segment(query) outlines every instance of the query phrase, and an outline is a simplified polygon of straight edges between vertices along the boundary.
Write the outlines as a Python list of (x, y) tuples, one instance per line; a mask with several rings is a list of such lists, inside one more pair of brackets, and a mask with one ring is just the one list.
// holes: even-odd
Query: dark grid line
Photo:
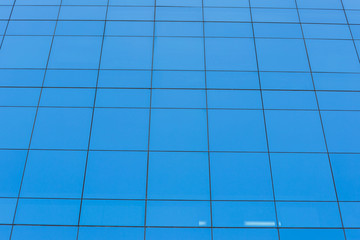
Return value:
[[(322, 118), (320, 106), (316, 90), (314, 92), (317, 105), (319, 118), (321, 125), (323, 136), (324, 141), (327, 154), (328, 160), (329, 165), (332, 178), (333, 185), (337, 203), (339, 215), (343, 232), (344, 236), (344, 239), (347, 240), (346, 231), (345, 231), (343, 219), (339, 201), (338, 194), (335, 181), (332, 165), (329, 152), (324, 126)], [(303, 40), (304, 45), (307, 57), (308, 64), (310, 71), (313, 86), (314, 90), (316, 89), (314, 78), (313, 76), (311, 63), (310, 58), (308, 52), (307, 43), (304, 37), (304, 32), (303, 27), (301, 21), (299, 10), (297, 9), (298, 16), (300, 23), (300, 27), (302, 32)], [(297, 0), (294, 0), (297, 7)]]
[[(256, 43), (255, 36), (255, 32), (254, 25), (252, 22), (252, 30), (254, 38), (253, 40), (255, 55), (257, 70), (259, 85), (261, 101), (263, 119), (265, 135), (266, 139), (267, 152), (268, 158), (269, 170), (271, 181), (273, 200), (274, 210), (275, 214), (275, 218), (276, 224), (275, 224), (277, 232), (278, 238), (280, 240), (279, 220), (278, 218), (277, 207), (276, 203), (275, 192), (273, 176), (271, 160), (270, 155), (269, 141), (268, 136), (266, 120), (265, 112), (263, 95), (262, 91), (259, 66), (258, 56)], [(249, 1), (250, 11), (250, 15), (251, 21), (253, 17), (252, 14), (251, 0), (247, 0)]]
[(16, 0), (14, 0), (9, 16), (9, 17), (6, 24), (3, 36), (2, 37), (0, 45), (0, 49), (1, 51), (2, 47), (7, 31), (12, 15), (13, 11), (15, 6)]
[[(16, 215), (19, 203), (22, 186), (24, 179), (27, 163), (29, 156), (32, 140), (33, 135), (36, 124), (37, 117), (43, 89), (42, 87), (39, 94), (38, 103), (36, 109), (36, 110), (32, 127), (30, 138), (28, 147), (25, 161), (24, 166), (22, 173), (19, 190), (17, 198), (13, 217), (11, 230), (10, 233), (9, 239), (11, 240), (13, 232)], [(43, 77), (42, 86), (43, 88), (45, 81), (45, 79), (50, 58), (53, 44), (55, 36), (56, 26), (57, 28), (57, 23), (56, 21), (54, 28), (54, 33), (51, 42), (48, 55), (45, 69)], [(60, 13), (61, 5), (60, 5), (58, 11), (57, 19), (58, 17), (59, 19)], [(60, 0), (60, 4), (62, 3), (62, 0)], [(14, 0), (15, 3), (16, 0)]]
[[(78, 219), (77, 228), (77, 234), (76, 239), (80, 238), (79, 237), (80, 225), (82, 209), (83, 199), (85, 186), (87, 169), (88, 162), (90, 150), (93, 124), (94, 120), (95, 108), (97, 93), (97, 88), (99, 80), (101, 62), (102, 58), (103, 47), (104, 45), (105, 35), (104, 37), (106, 26), (106, 21), (104, 21), (104, 24), (103, 33), (100, 51), (99, 57), (99, 61), (97, 73), (97, 78), (95, 90), (94, 99), (93, 103), (91, 119), (89, 133), (88, 145), (86, 159), (84, 173), (82, 188), (80, 204)], [(107, 4), (106, 11), (105, 20), (107, 17), (109, 2), (111, 0), (107, 0)]]
[(146, 240), (147, 232), (146, 233), (147, 225), (147, 217), (148, 193), (149, 177), (150, 157), (150, 144), (151, 124), (152, 103), (152, 95), (153, 75), (154, 70), (153, 68), (154, 64), (155, 44), (156, 24), (155, 25), (156, 13), (156, 6), (157, 2), (158, 1), (154, 0), (154, 9), (153, 17), (154, 21), (153, 26), (152, 47), (152, 52), (151, 69), (150, 86), (149, 105), (148, 134), (147, 154), (146, 173), (145, 197), (144, 216), (144, 230), (143, 234), (144, 240)]

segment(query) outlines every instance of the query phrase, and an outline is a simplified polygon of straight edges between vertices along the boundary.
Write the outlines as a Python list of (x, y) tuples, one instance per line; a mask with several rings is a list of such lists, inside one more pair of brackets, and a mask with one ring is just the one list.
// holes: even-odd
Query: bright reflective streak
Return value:
[(244, 221), (244, 225), (247, 226), (262, 227), (271, 227), (275, 226), (275, 222), (273, 221)]

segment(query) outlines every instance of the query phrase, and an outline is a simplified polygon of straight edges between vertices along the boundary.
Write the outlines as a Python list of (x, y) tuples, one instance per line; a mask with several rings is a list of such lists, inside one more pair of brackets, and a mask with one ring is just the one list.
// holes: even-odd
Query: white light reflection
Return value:
[(275, 226), (275, 222), (273, 221), (244, 221), (244, 225), (246, 226), (257, 227), (273, 227)]

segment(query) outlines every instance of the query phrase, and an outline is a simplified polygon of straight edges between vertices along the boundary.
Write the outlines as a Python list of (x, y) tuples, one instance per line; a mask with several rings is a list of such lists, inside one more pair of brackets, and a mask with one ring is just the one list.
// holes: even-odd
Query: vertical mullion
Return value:
[(298, 18), (302, 34), (302, 38), (304, 45), (307, 57), (308, 64), (312, 81), (314, 94), (316, 99), (317, 109), (321, 125), (324, 141), (326, 149), (326, 153), (328, 158), (329, 165), (331, 173), (334, 190), (335, 192), (336, 200), (338, 207), (339, 214), (342, 228), (345, 240), (347, 239), (346, 236), (343, 220), (340, 207), (336, 185), (332, 166), (326, 138), (326, 136), (323, 122), (319, 103), (318, 99), (317, 92), (314, 80), (313, 73), (307, 47), (306, 41), (302, 24), (300, 16), (299, 8), (298, 7), (297, 0), (294, 0), (295, 2)]
[[(36, 123), (40, 103), (43, 90), (46, 76), (50, 58), (57, 27), (60, 15), (61, 8), (62, 4), (62, 0), (60, 0), (60, 3), (57, 16), (56, 22), (55, 24), (48, 55), (46, 65), (44, 71), (43, 79), (39, 95), (38, 102), (36, 108), (34, 119), (31, 132), (29, 143), (28, 147), (25, 161), (21, 179), (20, 184), (19, 190), (16, 202), (13, 219), (9, 239), (11, 240), (12, 238), (16, 215), (19, 203), (21, 191), (26, 169), (28, 159), (32, 141), (32, 139)], [(14, 0), (14, 6), (16, 1), (17, 0)], [(3, 40), (5, 38), (5, 34), (4, 36)]]
[(94, 100), (92, 110), (91, 122), (90, 124), (89, 135), (87, 151), (86, 158), (84, 173), (82, 189), (80, 203), (80, 204), (77, 227), (77, 234), (76, 239), (80, 238), (79, 237), (80, 224), (82, 209), (83, 200), (85, 183), (86, 179), (87, 168), (89, 156), (91, 140), (93, 123), (95, 111), (97, 92), (98, 88), (98, 84), (100, 72), (102, 56), (103, 48), (104, 44), (106, 27), (107, 21), (108, 10), (109, 6), (109, 1), (111, 0), (107, 0), (106, 11), (104, 22), (104, 26), (103, 30), (102, 39), (99, 58), (99, 62), (97, 72), (97, 77), (94, 96)]
[(148, 122), (149, 120), (148, 133), (148, 138), (147, 155), (146, 176), (146, 183), (145, 196), (144, 217), (144, 240), (146, 239), (147, 219), (147, 214), (148, 194), (148, 183), (150, 154), (150, 143), (151, 123), (152, 102), (152, 92), (153, 74), (154, 58), (155, 38), (156, 18), (156, 11), (157, 7), (156, 4), (156, 0), (154, 0), (154, 5), (153, 26), (153, 35), (152, 52), (151, 73), (150, 86), (149, 107), (149, 117)]
[(255, 34), (253, 18), (252, 13), (251, 0), (249, 0), (249, 7), (251, 23), (253, 36), (254, 49), (255, 53), (256, 62), (258, 79), (259, 83), (259, 87), (261, 102), (263, 119), (265, 132), (267, 149), (268, 161), (269, 165), (269, 169), (271, 180), (272, 190), (273, 196), (273, 200), (275, 215), (276, 224), (275, 224), (277, 231), (278, 239), (280, 240), (279, 222), (278, 217), (276, 201), (274, 184), (273, 177), (272, 166), (270, 152), (267, 127), (266, 121), (266, 117), (264, 105), (263, 94), (262, 90), (260, 74), (258, 56), (257, 51)]

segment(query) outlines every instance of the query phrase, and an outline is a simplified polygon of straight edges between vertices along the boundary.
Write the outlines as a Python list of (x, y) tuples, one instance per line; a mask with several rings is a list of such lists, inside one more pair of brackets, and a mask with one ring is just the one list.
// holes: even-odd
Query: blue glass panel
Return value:
[(102, 55), (101, 62), (101, 69), (151, 69), (152, 55), (153, 39), (149, 37), (105, 37), (104, 42)]
[(340, 40), (306, 40), (311, 65), (313, 71), (324, 72), (360, 72), (360, 64), (356, 54), (356, 50), (352, 41)]
[[(144, 20), (149, 21), (154, 20), (154, 8), (152, 7), (109, 7), (108, 9), (107, 20)], [(151, 1), (153, 5), (153, 0)], [(130, 1), (133, 2), (135, 1)], [(135, 4), (130, 4), (133, 5)]]
[(90, 69), (94, 69), (98, 68), (100, 55), (101, 37), (73, 37), (58, 36), (54, 38), (54, 42), (51, 50), (51, 54), (49, 62), (49, 68), (61, 68)]
[(126, 199), (124, 198), (133, 199), (141, 199), (145, 197), (147, 158), (147, 153), (139, 152), (90, 152), (88, 159), (86, 177), (84, 191), (84, 197), (87, 198)]
[(266, 0), (251, 0), (250, 3), (251, 3), (251, 7), (260, 7), (277, 8), (296, 8), (295, 1), (291, 0), (274, 0), (270, 1)]
[(153, 36), (153, 29), (154, 25), (153, 22), (145, 22), (117, 21), (107, 21), (106, 26), (105, 35), (110, 36)]
[(210, 207), (209, 202), (201, 201), (149, 201), (147, 207), (147, 226), (177, 226), (200, 227), (210, 227)]
[(79, 232), (79, 240), (116, 240), (120, 239), (133, 240), (137, 240), (144, 239), (144, 229), (142, 228), (126, 228), (120, 227), (122, 228), (107, 227), (109, 228), (103, 227), (80, 227)]
[(232, 72), (216, 71), (212, 72), (208, 71), (206, 73), (207, 81), (207, 85), (208, 89), (214, 88), (217, 89), (259, 89), (259, 86), (258, 73), (254, 72)]
[(329, 161), (327, 154), (271, 154), (271, 158), (275, 195), (277, 200), (314, 201), (335, 201), (336, 199)]
[(210, 150), (215, 151), (266, 151), (266, 140), (264, 126), (264, 120), (262, 111), (252, 110), (209, 110), (209, 124)]
[(9, 19), (12, 8), (11, 6), (0, 6), (0, 19), (3, 20), (7, 20)]
[(318, 112), (314, 111), (294, 111), (268, 110), (265, 112), (269, 142), (270, 151), (281, 152), (319, 152), (326, 151), (321, 123)]
[(96, 36), (97, 35), (101, 36), (103, 34), (104, 26), (104, 22), (98, 21), (80, 21), (76, 20), (78, 21), (58, 21), (56, 29), (56, 35), (92, 35)]
[(269, 163), (269, 159), (267, 154), (247, 154), (225, 153), (211, 153), (210, 157), (211, 161), (211, 178), (212, 200), (272, 200), (273, 196)]
[(2, 150), (0, 153), (0, 197), (17, 197), (19, 190), (23, 171), (26, 157), (27, 151), (18, 151)]
[(211, 238), (211, 234), (210, 229), (198, 228), (148, 228), (146, 231), (146, 239), (151, 240), (166, 240), (170, 239), (175, 240), (181, 240), (185, 239), (190, 240), (210, 240)]
[[(201, 7), (202, 5), (202, 0), (157, 0), (156, 3), (157, 6), (186, 6)], [(152, 0), (148, 0), (150, 1)]]
[(236, 1), (230, 0), (204, 0), (204, 6), (207, 7), (247, 7), (249, 6), (249, 2), (246, 0), (240, 0)]
[(16, 5), (59, 5), (61, 1), (59, 0), (16, 0)]
[(156, 30), (155, 35), (158, 36), (191, 36), (202, 37), (203, 35), (203, 23), (201, 22), (157, 22), (155, 28)]
[(151, 71), (135, 71), (129, 70), (131, 71), (121, 70), (117, 71), (113, 70), (101, 70), (99, 74), (99, 87), (105, 87), (116, 88), (114, 87), (123, 88), (150, 88), (151, 78)]
[(15, 224), (31, 224), (64, 225), (77, 225), (79, 214), (80, 200), (72, 200), (50, 199), (20, 199), (16, 214), (15, 220)]
[(77, 228), (75, 227), (66, 227), (40, 226), (15, 226), (13, 230), (12, 238), (10, 238), (14, 240), (31, 239), (37, 239), (58, 240), (72, 240), (76, 239), (77, 232)]
[(27, 162), (21, 190), (21, 196), (24, 197), (72, 198), (76, 198), (81, 196), (82, 190), (86, 158), (86, 152), (76, 151), (77, 152), (67, 151), (30, 151)]
[(94, 87), (96, 86), (97, 76), (97, 70), (47, 70), (45, 79), (44, 84), (45, 87)]
[(256, 39), (256, 44), (259, 62), (259, 67), (261, 71), (308, 71), (309, 69), (308, 62), (303, 40), (297, 39)]
[(343, 230), (339, 229), (281, 229), (280, 231), (280, 235), (281, 239), (286, 240), (304, 240), (302, 239), (313, 240), (325, 239), (332, 240), (344, 240), (344, 234)]
[(92, 107), (94, 103), (95, 89), (85, 89), (63, 88), (44, 88), (41, 95), (40, 106), (55, 107)]
[(348, 228), (352, 227), (355, 228), (359, 228), (360, 226), (360, 203), (358, 202), (341, 202), (340, 205), (341, 212), (344, 225), (344, 227)]
[(327, 140), (327, 144), (330, 152), (359, 152), (360, 150), (359, 140), (360, 132), (360, 125), (358, 124), (360, 120), (360, 112), (340, 111), (322, 111), (321, 113), (323, 121), (325, 131), (325, 135)]
[(301, 8), (311, 8), (330, 9), (342, 9), (342, 5), (341, 0), (319, 0), (315, 1), (309, 0), (297, 0), (298, 7)]
[(91, 115), (92, 113), (91, 109), (63, 108), (40, 108), (38, 112), (35, 126), (31, 144), (31, 148), (46, 149), (87, 149), (89, 137)]
[(331, 154), (330, 156), (336, 187), (337, 193), (340, 201), (360, 201), (360, 177), (359, 179), (360, 166), (359, 155), (343, 154)]
[(80, 224), (85, 225), (94, 225), (99, 226), (103, 225), (108, 226), (140, 226), (144, 224), (144, 201), (136, 201), (114, 200), (84, 200), (82, 204), (82, 209), (80, 221)]
[(213, 222), (213, 226), (218, 227), (275, 227), (276, 225), (275, 212), (274, 203), (270, 202), (232, 202), (228, 201), (224, 202), (217, 201), (212, 203)]
[(299, 13), (300, 17), (302, 23), (332, 23), (337, 24), (335, 23), (341, 24), (345, 24), (347, 23), (345, 15), (343, 10), (317, 10), (299, 9)]
[(254, 27), (255, 37), (264, 37), (283, 38), (302, 38), (302, 34), (300, 24), (286, 23), (254, 23)]
[(0, 238), (3, 239), (9, 239), (12, 226), (6, 225), (1, 225), (0, 228)]
[(95, 110), (90, 148), (92, 149), (107, 150), (146, 150), (148, 145), (149, 111), (144, 109), (98, 109)]
[(278, 23), (282, 22), (287, 23), (295, 23), (299, 22), (298, 14), (297, 13), (296, 9), (273, 9), (259, 8), (255, 8), (253, 9), (252, 10), (252, 17), (254, 22), (269, 22)]
[(16, 107), (12, 108), (0, 108), (0, 133), (1, 131), (0, 138), (0, 148), (18, 148), (27, 149), (29, 145), (30, 137), (34, 121), (34, 119), (36, 108), (23, 108)]
[(349, 24), (360, 24), (360, 22), (359, 11), (357, 10), (346, 10), (346, 13)]
[(249, 8), (204, 8), (204, 20), (207, 21), (213, 21), (228, 22), (241, 21), (239, 22), (247, 21), (247, 22), (251, 20), (251, 18)]
[(317, 90), (350, 90), (359, 91), (360, 89), (360, 81), (358, 81), (358, 80), (360, 76), (359, 74), (354, 74), (328, 73), (313, 73), (314, 82)]
[(148, 198), (153, 199), (181, 199), (204, 200), (208, 200), (210, 196), (209, 185), (209, 178), (208, 153), (186, 153), (150, 153), (148, 180)]
[(55, 22), (53, 21), (10, 21), (6, 32), (7, 35), (53, 35), (55, 26)]
[(150, 101), (150, 90), (140, 89), (98, 89), (96, 99), (96, 107), (149, 107)]
[(352, 33), (353, 34), (353, 38), (356, 39), (360, 39), (360, 25), (349, 25)]
[(44, 68), (46, 65), (49, 53), (52, 37), (26, 36), (6, 36), (3, 43), (0, 54), (0, 68)]
[(238, 23), (210, 22), (205, 22), (205, 36), (208, 37), (253, 37), (252, 27), (250, 23)]
[(300, 109), (308, 109), (317, 110), (317, 104), (316, 99), (315, 92), (311, 91), (263, 91), (262, 93), (264, 105), (264, 109)]
[(360, 93), (358, 92), (319, 92), (317, 93), (320, 109), (323, 110), (360, 110)]
[(106, 7), (104, 6), (62, 6), (61, 9), (59, 17), (60, 20), (104, 20), (106, 15)]
[(304, 24), (302, 25), (303, 29), (305, 38), (310, 38), (331, 39), (351, 39), (351, 36), (348, 25), (338, 25), (318, 24)]
[(94, 0), (90, 1), (84, 0), (63, 0), (62, 3), (64, 5), (107, 5), (108, 0)]
[(330, 227), (336, 228), (341, 226), (338, 204), (335, 202), (291, 202), (276, 202), (277, 208), (277, 212), (279, 221), (279, 225), (283, 227)]
[(38, 103), (40, 94), (40, 88), (1, 88), (0, 91), (0, 106), (34, 106), (36, 107)]
[(14, 216), (15, 206), (16, 208), (16, 201), (18, 201), (14, 198), (15, 199), (4, 198), (0, 198), (0, 213), (1, 211), (0, 219), (0, 223), (3, 224), (12, 224)]
[(132, 6), (153, 6), (154, 4), (154, 0), (110, 0), (109, 4), (112, 5), (118, 5), (125, 6), (129, 5)]
[(232, 90), (207, 90), (208, 104), (208, 108), (234, 108), (255, 109), (260, 109), (262, 108), (260, 91)]
[(205, 73), (201, 71), (186, 71), (180, 70), (182, 71), (153, 71), (152, 80), (152, 87), (155, 88), (204, 88), (205, 86)]
[(15, 6), (12, 13), (11, 18), (13, 20), (21, 20), (19, 19), (26, 20), (56, 20), (58, 16), (59, 10), (59, 6)]
[(298, 90), (313, 90), (314, 88), (311, 75), (310, 73), (299, 73), (277, 72), (260, 72), (260, 77), (262, 88), (263, 89), (275, 89)]
[(276, 230), (274, 229), (230, 229), (218, 228), (213, 230), (213, 232), (214, 240), (236, 240), (240, 239), (253, 240), (278, 240), (278, 234)]
[(206, 96), (204, 90), (161, 90), (156, 89), (152, 91), (152, 107), (157, 108), (206, 108)]
[(348, 0), (342, 0), (343, 3), (345, 8), (348, 9), (360, 9), (360, 3), (358, 1)]
[(156, 38), (154, 45), (154, 69), (165, 69), (178, 70), (182, 69), (187, 70), (203, 70), (204, 66), (204, 51), (203, 40), (199, 38), (167, 38), (164, 37), (160, 38)]
[(194, 7), (190, 8), (182, 7), (157, 7), (156, 12), (156, 20), (159, 21), (202, 21), (202, 9), (200, 8)]
[(360, 238), (360, 229), (346, 229), (345, 232), (346, 230), (346, 234), (347, 240), (359, 240)]
[(206, 64), (207, 70), (232, 70), (253, 71), (257, 70), (256, 63), (256, 59), (254, 49), (254, 43), (252, 39), (228, 38), (207, 38), (205, 46), (206, 48)]
[(156, 109), (151, 112), (151, 119), (150, 150), (176, 150), (201, 151), (205, 151), (208, 149), (207, 138), (206, 112), (205, 110), (173, 109), (164, 110)]

